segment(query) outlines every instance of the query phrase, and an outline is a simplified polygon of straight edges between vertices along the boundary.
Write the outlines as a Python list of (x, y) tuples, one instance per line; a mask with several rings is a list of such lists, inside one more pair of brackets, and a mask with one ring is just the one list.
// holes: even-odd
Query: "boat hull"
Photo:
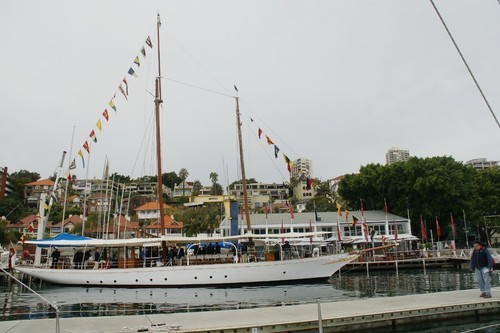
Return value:
[(141, 286), (160, 287), (222, 286), (244, 284), (269, 284), (305, 280), (328, 278), (358, 256), (343, 254), (333, 255), (291, 260), (250, 263), (218, 264), (202, 265), (176, 266), (114, 269), (55, 269), (31, 267), (15, 267), (20, 272), (53, 284), (83, 286), (137, 287)]

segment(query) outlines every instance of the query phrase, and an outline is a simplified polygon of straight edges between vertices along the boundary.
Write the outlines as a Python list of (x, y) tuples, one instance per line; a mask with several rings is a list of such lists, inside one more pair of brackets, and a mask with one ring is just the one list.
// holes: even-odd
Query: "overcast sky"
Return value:
[[(161, 41), (163, 82), (162, 138), (164, 171), (188, 169), (191, 181), (197, 179), (208, 185), (210, 172), (216, 171), (222, 184), (226, 182), (223, 160), (227, 166), (229, 182), (239, 178), (236, 136), (235, 103), (233, 98), (179, 84), (175, 80), (223, 93), (233, 94), (233, 83), (239, 88), (246, 155), (247, 176), (262, 181), (282, 182), (288, 175), (282, 156), (274, 159), (272, 147), (256, 137), (259, 126), (289, 158), (306, 157), (313, 160), (314, 176), (323, 180), (358, 171), (360, 166), (369, 163), (385, 163), (385, 152), (392, 146), (408, 148), (411, 155), (422, 157), (449, 155), (460, 161), (481, 157), (500, 161), (500, 132), (428, 0), (264, 1), (3, 1), (0, 13), (1, 66), (0, 95), (0, 165), (8, 167), (10, 172), (25, 169), (38, 172), (45, 178), (52, 174), (63, 150), (70, 151), (73, 127), (75, 131), (72, 153), (74, 157), (106, 107), (110, 113), (110, 120), (97, 135), (98, 143), (91, 146), (89, 177), (101, 177), (105, 156), (110, 159), (110, 171), (137, 177), (155, 173), (152, 138), (154, 134), (148, 124), (154, 108), (152, 93), (157, 63), (148, 47), (146, 60), (140, 56), (140, 50), (149, 34), (156, 45), (155, 27), (157, 9), (162, 17)], [(500, 118), (500, 4), (495, 0), (435, 0), (437, 5), (494, 109)], [(107, 105), (125, 75), (129, 83), (129, 102), (116, 94), (117, 114)], [(77, 168), (74, 172), (80, 179), (86, 176), (77, 155)], [(130, 66), (137, 70), (138, 79), (126, 74)], [(132, 63), (137, 54), (141, 59), (140, 69)]]

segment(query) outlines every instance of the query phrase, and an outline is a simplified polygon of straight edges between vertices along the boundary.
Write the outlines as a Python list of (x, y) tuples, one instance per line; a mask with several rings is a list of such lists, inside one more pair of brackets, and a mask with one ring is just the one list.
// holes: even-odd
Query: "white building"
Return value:
[[(248, 202), (250, 209), (254, 210), (255, 209), (261, 208), (267, 205), (271, 202), (278, 200), (285, 200), (288, 195), (288, 188), (282, 183), (251, 183), (247, 185)], [(242, 184), (234, 184), (233, 189), (229, 190), (229, 195), (233, 196), (242, 206), (244, 202), (243, 188)]]
[[(337, 221), (339, 221), (340, 232), (343, 240), (348, 240), (355, 243), (358, 242), (370, 241), (373, 233), (373, 242), (381, 242), (382, 238), (390, 239), (394, 239), (394, 226), (396, 226), (398, 231), (398, 239), (403, 240), (413, 240), (417, 238), (411, 234), (411, 224), (409, 219), (392, 214), (388, 214), (387, 219), (384, 211), (365, 211), (364, 216), (366, 223), (366, 228), (363, 228), (361, 211), (354, 211), (349, 213), (347, 221), (345, 215), (339, 217), (336, 212), (319, 212), (316, 220), (314, 212), (295, 213), (292, 220), (290, 213), (282, 213), (268, 214), (266, 219), (266, 214), (252, 214), (250, 220), (253, 234), (266, 234), (266, 229), (268, 234), (275, 234), (292, 232), (326, 232), (323, 236), (325, 239), (337, 237)], [(226, 236), (230, 235), (230, 221), (226, 219), (221, 223), (221, 231), (222, 235)], [(239, 217), (239, 226), (240, 234), (243, 234), (246, 228), (246, 222)], [(355, 223), (353, 218), (357, 219), (356, 225)]]
[(291, 177), (293, 177), (297, 179), (300, 179), (302, 175), (308, 178), (313, 178), (313, 175), (312, 160), (305, 158), (298, 158), (297, 160), (293, 161), (293, 164), (291, 173)]
[(498, 167), (500, 166), (500, 162), (498, 161), (489, 161), (485, 158), (475, 158), (477, 159), (473, 159), (466, 162), (465, 165), (471, 166), (476, 169), (482, 169)]
[(389, 148), (389, 149), (386, 154), (386, 164), (388, 165), (395, 162), (406, 161), (410, 158), (410, 155), (409, 150), (405, 149), (398, 148), (392, 147), (394, 148)]

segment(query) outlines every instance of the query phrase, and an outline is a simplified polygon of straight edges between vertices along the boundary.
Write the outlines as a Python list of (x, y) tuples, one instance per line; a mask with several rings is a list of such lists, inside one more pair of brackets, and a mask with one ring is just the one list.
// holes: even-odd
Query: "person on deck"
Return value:
[(52, 263), (51, 268), (57, 268), (57, 264), (59, 260), (60, 256), (60, 252), (57, 247), (55, 247), (51, 255), (52, 259)]
[(474, 249), (472, 253), (470, 263), (470, 267), (471, 271), (475, 271), (476, 278), (478, 282), (481, 293), (480, 297), (491, 298), (491, 287), (490, 283), (491, 279), (491, 274), (493, 270), (494, 261), (489, 251), (482, 242), (478, 241), (474, 241), (473, 245)]

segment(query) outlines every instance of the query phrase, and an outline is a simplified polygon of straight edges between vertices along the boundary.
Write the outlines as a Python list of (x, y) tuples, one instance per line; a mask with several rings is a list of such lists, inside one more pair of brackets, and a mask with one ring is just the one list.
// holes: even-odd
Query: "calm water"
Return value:
[[(370, 278), (363, 272), (335, 275), (331, 280), (312, 284), (302, 284), (229, 288), (184, 288), (180, 289), (142, 288), (85, 288), (44, 285), (31, 286), (39, 293), (59, 306), (63, 317), (76, 317), (162, 313), (169, 312), (186, 312), (270, 306), (283, 306), (302, 303), (314, 302), (319, 298), (323, 301), (343, 301), (362, 298), (381, 297), (477, 288), (472, 274), (467, 271), (445, 270), (428, 270), (426, 275), (420, 270), (411, 271), (405, 270), (396, 275), (394, 271), (387, 272), (370, 272)], [(53, 312), (46, 304), (33, 294), (16, 284), (0, 286), (2, 306), (2, 316), (0, 320), (39, 318), (53, 317)]]

